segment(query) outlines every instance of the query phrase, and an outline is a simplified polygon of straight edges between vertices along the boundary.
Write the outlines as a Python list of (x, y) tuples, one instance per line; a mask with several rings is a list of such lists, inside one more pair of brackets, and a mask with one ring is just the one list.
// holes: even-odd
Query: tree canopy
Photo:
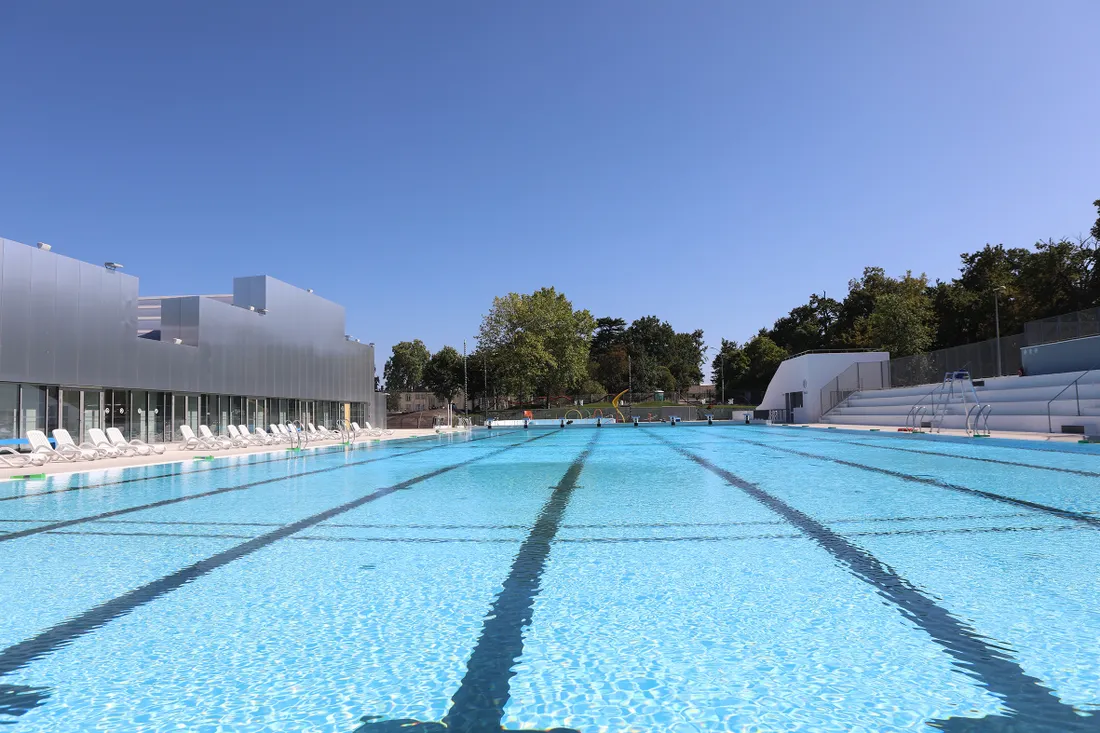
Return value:
[(727, 369), (722, 375), (720, 356), (711, 362), (717, 391), (725, 379), (727, 393), (736, 388), (763, 390), (778, 365), (778, 353), (793, 354), (815, 349), (871, 348), (889, 351), (894, 358), (991, 339), (996, 335), (995, 297), (1002, 335), (1019, 333), (1031, 321), (1100, 305), (1100, 199), (1094, 202), (1098, 216), (1087, 237), (1040, 241), (1030, 248), (987, 244), (977, 251), (961, 254), (959, 276), (947, 282), (929, 282), (927, 277), (909, 272), (894, 278), (878, 267), (865, 267), (861, 278), (850, 280), (847, 295), (840, 301), (815, 293), (741, 348), (733, 341), (721, 341)]
[(596, 322), (587, 310), (574, 310), (569, 300), (553, 288), (543, 288), (529, 295), (512, 293), (494, 299), (490, 312), (483, 318), (479, 334), (479, 355), (494, 365), (497, 388), (507, 394), (528, 398), (538, 395), (551, 396), (572, 393), (588, 376), (589, 348)]
[(428, 364), (430, 357), (430, 352), (421, 340), (416, 339), (412, 341), (404, 341), (394, 345), (392, 349), (392, 354), (385, 364), (383, 373), (387, 389), (391, 391), (408, 391), (422, 389), (424, 382), (424, 370)]
[(463, 387), (463, 359), (460, 353), (454, 348), (450, 346), (445, 346), (432, 356), (424, 370), (424, 383), (427, 389), (441, 400), (450, 403)]

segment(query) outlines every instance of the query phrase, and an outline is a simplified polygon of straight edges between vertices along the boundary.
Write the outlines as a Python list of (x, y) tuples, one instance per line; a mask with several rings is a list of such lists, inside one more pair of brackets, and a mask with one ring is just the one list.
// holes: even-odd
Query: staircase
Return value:
[(910, 426), (938, 429), (967, 429), (973, 427), (977, 406), (987, 405), (988, 425), (990, 430), (1042, 432), (1083, 432), (1089, 435), (1100, 435), (1100, 369), (1091, 371), (1022, 377), (1004, 377), (981, 380), (955, 380), (933, 385), (855, 392), (822, 417), (822, 422), (839, 425), (850, 424), (906, 427), (907, 419)]

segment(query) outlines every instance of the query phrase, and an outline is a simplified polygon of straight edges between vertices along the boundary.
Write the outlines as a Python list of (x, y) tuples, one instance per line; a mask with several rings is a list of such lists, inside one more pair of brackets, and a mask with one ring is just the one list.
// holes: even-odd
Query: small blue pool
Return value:
[(747, 426), (664, 426), (501, 430), (419, 441), (225, 459), (0, 483), (0, 726), (11, 731), (323, 731), (332, 733), (827, 731), (1100, 731), (1100, 454), (1089, 446), (935, 440), (927, 437)]

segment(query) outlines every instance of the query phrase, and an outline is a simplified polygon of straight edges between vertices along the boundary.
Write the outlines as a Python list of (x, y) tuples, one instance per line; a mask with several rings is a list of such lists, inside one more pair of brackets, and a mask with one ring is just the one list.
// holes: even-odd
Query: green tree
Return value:
[(669, 368), (665, 366), (659, 366), (655, 369), (654, 376), (654, 381), (657, 389), (664, 391), (667, 397), (676, 391), (678, 386), (677, 381)]
[(462, 357), (457, 350), (449, 346), (445, 346), (430, 358), (423, 375), (425, 386), (439, 399), (450, 403), (462, 388), (463, 384), (463, 362)]
[(596, 323), (588, 310), (574, 310), (569, 300), (553, 288), (543, 288), (530, 295), (513, 293), (494, 299), (491, 310), (483, 319), (479, 335), (479, 349), (485, 350), (496, 365), (502, 392), (522, 397), (544, 394), (548, 397), (573, 391), (588, 377), (589, 346)]
[(608, 390), (616, 394), (628, 387), (629, 373), (629, 355), (627, 347), (621, 343), (613, 346), (603, 353), (597, 356), (590, 369), (590, 373), (593, 379), (606, 386)]
[(392, 354), (385, 364), (383, 372), (387, 390), (391, 392), (416, 390), (424, 388), (424, 370), (430, 360), (430, 353), (422, 341), (417, 339), (410, 342), (404, 341), (394, 345), (392, 349)]
[(721, 346), (711, 365), (716, 400), (721, 401), (723, 393), (728, 401), (733, 395), (733, 390), (746, 386), (746, 380), (750, 366), (748, 358), (743, 349), (734, 341), (722, 339)]
[(624, 344), (626, 340), (626, 320), (619, 318), (603, 317), (595, 320), (595, 330), (590, 347), (590, 357), (594, 359), (608, 352), (612, 347)]
[(744, 386), (756, 391), (761, 391), (765, 389), (781, 363), (788, 355), (786, 351), (777, 345), (767, 334), (763, 329), (744, 346), (744, 356), (748, 364)]
[(702, 367), (705, 347), (702, 330), (698, 330), (688, 333), (675, 333), (672, 343), (671, 358), (666, 365), (675, 381), (678, 389), (682, 391), (693, 385), (700, 384), (703, 377)]
[(841, 304), (834, 299), (813, 294), (807, 304), (792, 309), (788, 315), (777, 320), (768, 334), (770, 338), (790, 353), (799, 353), (810, 350), (828, 348), (835, 338), (835, 327), (839, 317)]
[(631, 356), (640, 355), (648, 356), (658, 365), (668, 365), (674, 358), (674, 341), (676, 333), (670, 324), (662, 321), (656, 316), (645, 316), (632, 322), (626, 333), (626, 337), (634, 351)]
[(929, 351), (935, 338), (934, 315), (926, 276), (914, 277), (908, 272), (903, 279), (894, 282), (889, 291), (879, 294), (875, 301), (874, 308), (868, 320), (872, 347), (890, 352), (892, 357), (906, 356)]

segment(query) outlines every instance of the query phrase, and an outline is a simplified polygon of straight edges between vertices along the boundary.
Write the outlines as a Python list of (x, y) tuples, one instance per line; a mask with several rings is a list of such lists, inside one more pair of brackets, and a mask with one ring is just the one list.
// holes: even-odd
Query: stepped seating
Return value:
[[(988, 425), (991, 430), (1046, 432), (1063, 432), (1063, 426), (1081, 426), (1086, 434), (1100, 434), (1100, 369), (1085, 373), (1079, 372), (1021, 377), (1003, 377), (974, 381), (978, 404), (991, 404)], [(956, 393), (945, 405), (943, 384), (925, 384), (920, 386), (857, 392), (842, 402), (822, 418), (822, 422), (833, 424), (864, 424), (903, 427), (915, 405), (927, 406), (927, 410), (921, 419), (925, 424), (933, 422), (933, 395), (936, 399), (943, 416), (941, 428), (965, 429), (967, 410), (974, 407), (973, 396)]]

